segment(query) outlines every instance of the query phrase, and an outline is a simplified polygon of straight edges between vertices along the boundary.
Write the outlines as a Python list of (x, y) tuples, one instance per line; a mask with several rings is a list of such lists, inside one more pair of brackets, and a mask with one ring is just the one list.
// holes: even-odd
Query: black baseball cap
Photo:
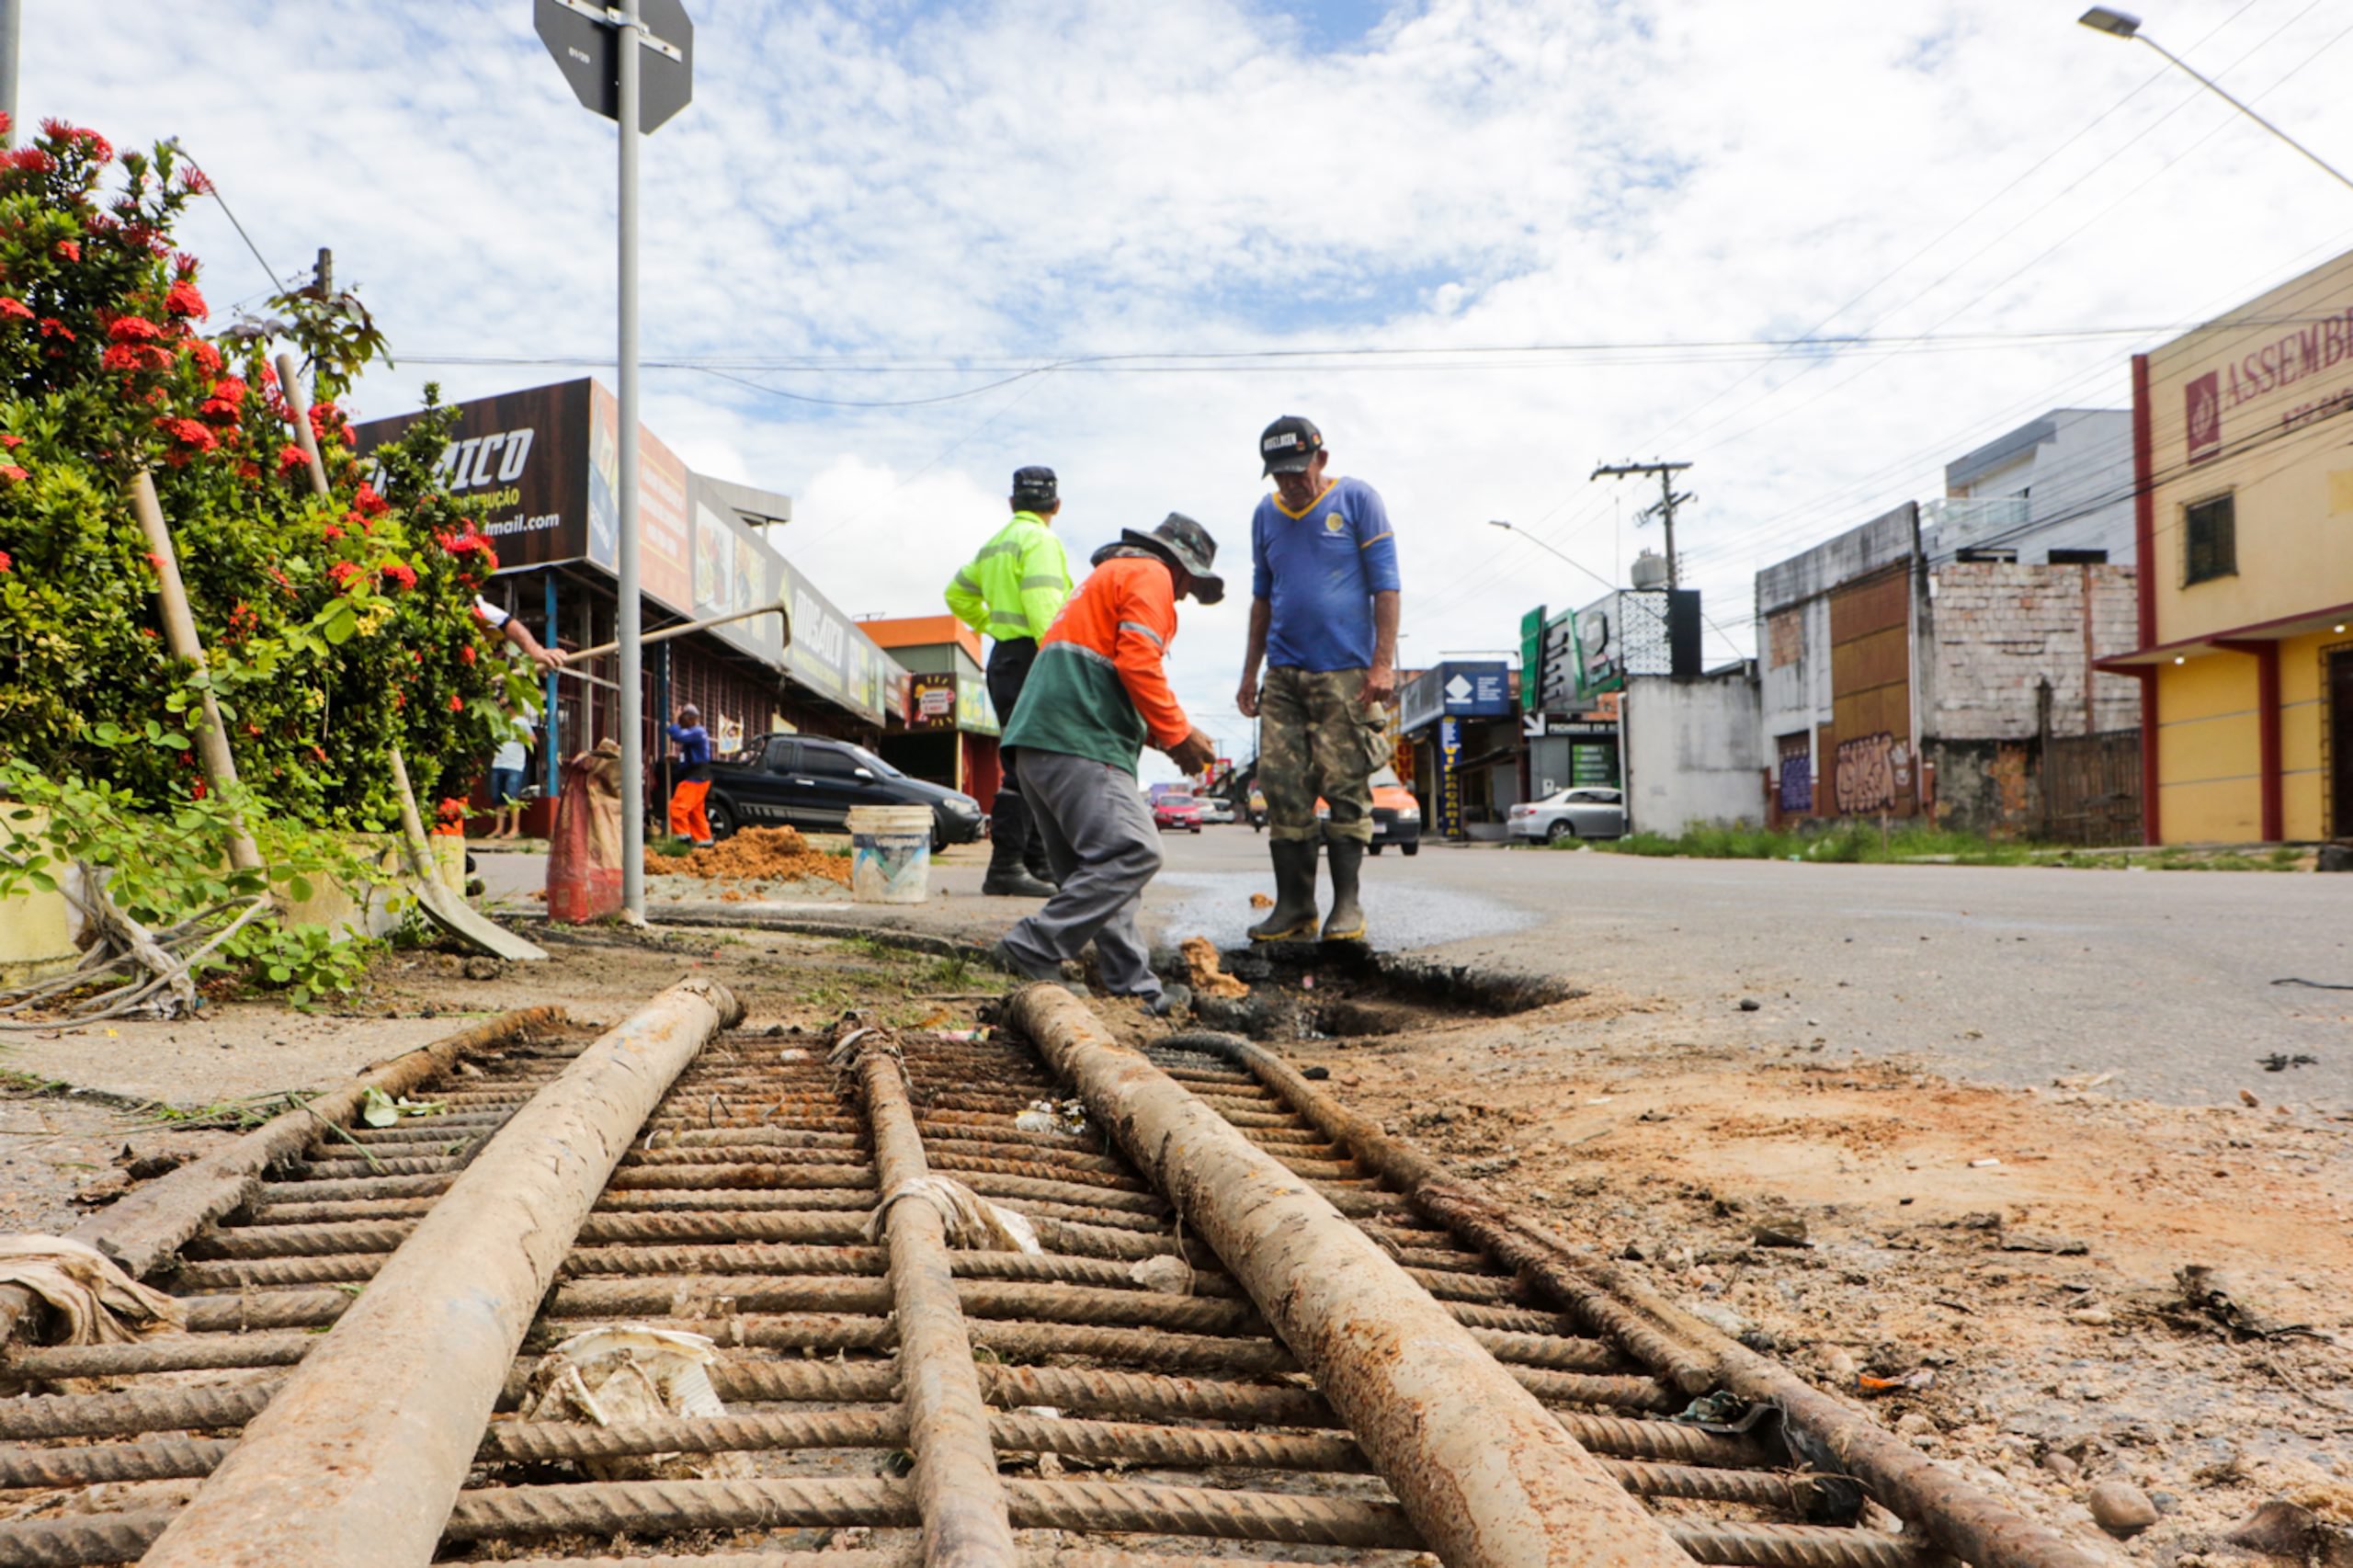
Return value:
[(1267, 426), (1258, 442), (1264, 466), (1262, 475), (1307, 471), (1315, 454), (1324, 449), (1324, 439), (1317, 426), (1304, 416), (1285, 415)]
[(1054, 471), (1041, 464), (1018, 468), (1013, 474), (1011, 498), (1015, 503), (1027, 506), (1050, 506), (1058, 504), (1058, 481)]

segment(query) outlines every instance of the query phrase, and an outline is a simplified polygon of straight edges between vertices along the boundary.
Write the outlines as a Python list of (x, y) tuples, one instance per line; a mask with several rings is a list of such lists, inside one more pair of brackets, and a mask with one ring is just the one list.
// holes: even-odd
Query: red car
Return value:
[(1202, 831), (1201, 811), (1198, 801), (1191, 795), (1170, 792), (1162, 794), (1153, 801), (1152, 807), (1155, 826), (1162, 830), (1184, 830), (1198, 834)]

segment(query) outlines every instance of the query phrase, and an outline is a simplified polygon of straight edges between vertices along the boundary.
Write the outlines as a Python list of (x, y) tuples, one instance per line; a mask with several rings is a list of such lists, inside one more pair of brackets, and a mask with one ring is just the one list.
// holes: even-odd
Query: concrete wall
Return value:
[(1753, 666), (1745, 665), (1694, 678), (1639, 676), (1629, 679), (1620, 713), (1625, 733), (1630, 830), (1675, 834), (1694, 824), (1714, 825), (1762, 821), (1764, 811), (1758, 687)]
[[(2025, 739), (2040, 733), (2039, 688), (2046, 680), (2052, 688), (2052, 733), (2078, 734), (2134, 727), (2140, 721), (2138, 681), (2090, 670), (2090, 661), (2129, 652), (2137, 645), (2135, 574), (2131, 568), (1953, 562), (1935, 567), (1929, 574), (1930, 612), (1923, 639), (1929, 653), (1915, 666), (1923, 670), (1922, 735), (1954, 741)], [(2087, 723), (2085, 682), (2091, 680), (2091, 710)]]

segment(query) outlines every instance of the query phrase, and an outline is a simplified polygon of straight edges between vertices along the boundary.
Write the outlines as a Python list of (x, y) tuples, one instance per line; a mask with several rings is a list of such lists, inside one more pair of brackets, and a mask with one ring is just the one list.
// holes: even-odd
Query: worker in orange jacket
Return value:
[(1061, 884), (1043, 908), (1017, 924), (993, 950), (1000, 964), (1034, 979), (1051, 979), (1092, 939), (1107, 989), (1142, 999), (1155, 1016), (1165, 1016), (1190, 1003), (1183, 987), (1165, 987), (1151, 968), (1137, 920), (1142, 891), (1163, 864), (1158, 832), (1137, 785), (1137, 760), (1145, 744), (1165, 752), (1185, 775), (1199, 773), (1214, 760), (1215, 744), (1191, 722), (1169, 689), (1163, 661), (1177, 629), (1176, 602), (1188, 595), (1205, 606), (1220, 602), (1224, 584), (1212, 571), (1216, 544), (1199, 522), (1174, 513), (1149, 533), (1130, 529), (1091, 559), (1095, 569), (1046, 633), (1002, 743), (1016, 750), (1020, 786)]

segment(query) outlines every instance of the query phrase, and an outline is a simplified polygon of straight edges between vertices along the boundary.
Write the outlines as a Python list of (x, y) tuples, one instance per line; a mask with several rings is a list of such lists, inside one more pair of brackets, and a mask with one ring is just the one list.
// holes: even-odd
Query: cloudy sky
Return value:
[[(1902, 501), (1939, 494), (1942, 462), (2051, 407), (2123, 404), (2128, 355), (2353, 244), (2353, 195), (2139, 46), (2075, 26), (2081, 0), (1016, 0), (967, 5), (695, 0), (696, 101), (645, 144), (644, 339), (647, 422), (696, 468), (796, 496), (783, 548), (850, 612), (928, 613), (952, 568), (996, 525), (1012, 467), (1042, 460), (1062, 472), (1073, 554), (1177, 508), (1209, 524), (1245, 579), (1257, 429), (1287, 411), (1318, 420), (1343, 471), (1384, 493), (1402, 542), (1408, 665), (1513, 645), (1523, 609), (1593, 599), (1657, 536), (1632, 525), (1648, 490), (1586, 481), (1596, 462), (1663, 456), (1692, 461), (1678, 541), (1711, 622), (1711, 657), (1748, 653), (1754, 571)], [(389, 333), (400, 362), (359, 390), (364, 415), (403, 412), (430, 379), (459, 399), (610, 369), (614, 128), (578, 108), (534, 35), (526, 0), (235, 0), (200, 9), (153, 0), (26, 0), (20, 108), (89, 123), (121, 142), (179, 136), (253, 238), (258, 260), (210, 203), (188, 226), (217, 308), (255, 302), (328, 244)], [(2340, 165), (2353, 166), (2353, 0), (2148, 0), (2147, 30)], [(1171, 668), (1199, 723), (1240, 745), (1249, 728), (1232, 709), (1246, 596), (1186, 616)], [(1505, 517), (1581, 564), (1485, 525)]]

